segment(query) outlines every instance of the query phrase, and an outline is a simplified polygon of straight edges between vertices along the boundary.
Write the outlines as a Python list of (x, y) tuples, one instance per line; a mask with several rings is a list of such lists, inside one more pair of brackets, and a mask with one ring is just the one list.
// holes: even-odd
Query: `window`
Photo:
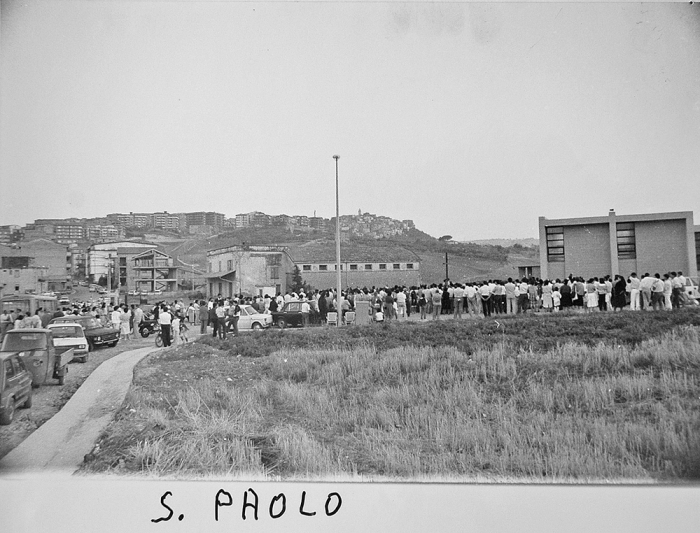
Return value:
[(399, 270), (400, 268), (400, 264), (393, 264), (393, 269), (395, 270)]
[(365, 265), (364, 269), (367, 270), (372, 270), (373, 266), (372, 264), (365, 264)]
[(275, 267), (270, 267), (270, 278), (273, 279), (279, 279), (279, 267), (277, 266), (273, 266)]
[(282, 262), (282, 255), (280, 254), (273, 254), (271, 255), (267, 255), (266, 257), (267, 265), (270, 266), (280, 266)]
[(126, 257), (121, 257), (120, 256), (119, 261), (120, 266), (126, 266), (127, 264), (127, 262)]
[(327, 265), (319, 265), (319, 270), (322, 271), (327, 271), (328, 269)]
[(352, 264), (349, 266), (350, 270), (358, 270), (358, 265), (356, 264)]
[(559, 226), (560, 227), (547, 227), (546, 230), (547, 252), (548, 262), (564, 262), (564, 238), (563, 227)]
[(616, 228), (617, 250), (619, 259), (636, 259), (636, 253), (635, 230), (634, 223), (617, 223)]
[(311, 271), (311, 265), (303, 265), (302, 270), (305, 271)]
[(233, 261), (234, 260), (230, 259), (228, 260), (227, 261), (227, 270), (229, 271), (233, 270)]
[(407, 263), (406, 268), (409, 269), (413, 269), (414, 267), (413, 263)]
[(387, 265), (385, 264), (379, 264), (379, 270), (386, 270)]

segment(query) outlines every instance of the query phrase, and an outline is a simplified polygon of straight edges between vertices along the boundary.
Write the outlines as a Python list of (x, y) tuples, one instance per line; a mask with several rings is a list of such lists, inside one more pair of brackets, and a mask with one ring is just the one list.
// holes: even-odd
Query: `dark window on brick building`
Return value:
[(559, 226), (560, 227), (547, 227), (546, 230), (547, 252), (548, 262), (564, 262), (565, 255), (564, 254), (564, 238), (563, 227)]
[(619, 259), (636, 259), (636, 251), (635, 228), (634, 223), (617, 223), (616, 228), (617, 250)]

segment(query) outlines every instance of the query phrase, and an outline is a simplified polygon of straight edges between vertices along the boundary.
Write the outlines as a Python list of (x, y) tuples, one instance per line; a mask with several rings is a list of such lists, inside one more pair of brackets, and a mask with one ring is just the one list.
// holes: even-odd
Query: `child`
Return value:
[(384, 315), (382, 311), (381, 310), (377, 310), (375, 313), (375, 315), (374, 320), (377, 322), (383, 322), (384, 320)]
[(561, 300), (561, 294), (559, 290), (555, 289), (552, 293), (552, 298), (553, 302), (554, 312), (559, 312), (560, 308)]

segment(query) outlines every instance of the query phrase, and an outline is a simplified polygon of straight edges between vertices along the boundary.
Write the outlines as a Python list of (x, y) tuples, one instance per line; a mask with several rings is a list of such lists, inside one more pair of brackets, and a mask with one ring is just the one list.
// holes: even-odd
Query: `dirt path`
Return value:
[[(41, 432), (42, 436), (57, 434), (64, 430), (76, 431), (80, 429), (72, 424), (66, 428), (61, 427), (64, 423), (54, 422), (50, 427), (48, 425), (73, 396), (77, 396), (82, 386), (91, 375), (104, 366), (100, 373), (111, 371), (120, 372), (131, 360), (132, 356), (126, 355), (135, 352), (141, 354), (139, 358), (155, 348), (152, 338), (140, 339), (131, 341), (122, 341), (114, 348), (97, 349), (91, 353), (87, 363), (70, 363), (64, 386), (58, 386), (55, 380), (34, 391), (32, 408), (17, 411), (15, 420), (9, 426), (0, 426), (0, 465), (0, 471), (6, 471), (5, 465), (13, 464), (15, 459), (6, 457), (22, 443), (30, 438), (38, 428), (47, 424), (47, 429)], [(104, 409), (110, 400), (114, 402), (120, 389), (116, 389), (111, 386), (100, 387), (101, 392), (97, 394), (101, 400), (89, 409), (89, 415), (84, 422), (85, 428), (100, 419), (100, 409)], [(53, 448), (53, 455), (65, 453), (54, 447), (59, 443), (53, 442), (51, 446), (43, 445), (38, 453), (42, 456)], [(38, 469), (43, 467), (38, 455), (34, 461)], [(129, 373), (126, 388), (131, 381), (131, 373)]]

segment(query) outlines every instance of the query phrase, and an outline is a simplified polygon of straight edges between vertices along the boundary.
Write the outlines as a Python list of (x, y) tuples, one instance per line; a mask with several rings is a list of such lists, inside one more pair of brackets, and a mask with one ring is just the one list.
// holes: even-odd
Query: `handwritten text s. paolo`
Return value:
[[(299, 498), (289, 497), (284, 493), (280, 493), (270, 498), (269, 505), (267, 501), (262, 502), (254, 489), (250, 488), (244, 491), (240, 501), (241, 519), (246, 520), (251, 518), (257, 521), (261, 513), (266, 514), (272, 519), (278, 519), (283, 517), (287, 511), (288, 503), (291, 508), (296, 509), (296, 504), (299, 504), (298, 511), (300, 515), (310, 517), (316, 516), (320, 511), (320, 501), (307, 501), (307, 491), (302, 491)], [(219, 489), (212, 501), (213, 505), (213, 515), (215, 522), (232, 516), (229, 507), (235, 507), (236, 503), (232, 494), (224, 489)], [(178, 513), (174, 510), (172, 500), (173, 495), (172, 491), (167, 491), (160, 497), (160, 504), (167, 511), (166, 515), (150, 520), (154, 523), (168, 522), (177, 514), (177, 521), (183, 521), (185, 517), (184, 513)], [(326, 517), (334, 516), (340, 509), (342, 505), (342, 498), (338, 492), (331, 492), (326, 495), (322, 510)], [(165, 501), (170, 498), (170, 502)]]

